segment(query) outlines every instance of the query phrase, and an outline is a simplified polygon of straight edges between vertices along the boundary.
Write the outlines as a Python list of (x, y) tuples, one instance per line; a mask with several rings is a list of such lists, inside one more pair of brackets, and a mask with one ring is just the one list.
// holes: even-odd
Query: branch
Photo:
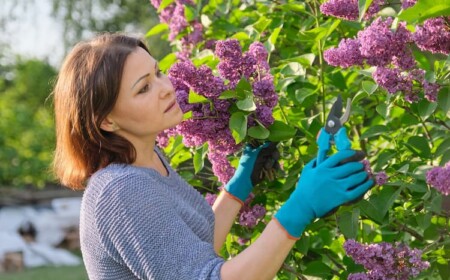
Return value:
[(394, 225), (401, 231), (403, 231), (407, 232), (413, 236), (420, 241), (424, 241), (424, 240), (423, 236), (418, 233), (418, 232), (413, 229), (406, 226), (407, 225), (402, 224), (397, 221), (394, 221)]
[(282, 268), (283, 269), (296, 276), (298, 280), (299, 279), (304, 280), (308, 280), (307, 278), (298, 272), (291, 266), (285, 263), (283, 263)]

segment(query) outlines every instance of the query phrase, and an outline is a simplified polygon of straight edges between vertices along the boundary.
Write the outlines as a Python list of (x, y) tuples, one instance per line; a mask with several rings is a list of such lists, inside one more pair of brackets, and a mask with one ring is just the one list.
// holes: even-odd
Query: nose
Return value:
[(167, 75), (163, 74), (161, 75), (164, 75), (160, 78), (161, 90), (161, 97), (164, 98), (172, 95), (175, 94), (175, 90), (173, 85)]

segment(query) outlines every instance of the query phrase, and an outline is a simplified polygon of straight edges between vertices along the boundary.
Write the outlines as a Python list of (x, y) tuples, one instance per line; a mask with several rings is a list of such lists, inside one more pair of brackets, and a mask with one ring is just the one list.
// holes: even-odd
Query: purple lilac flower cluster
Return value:
[[(185, 5), (194, 5), (194, 2), (191, 0), (176, 0), (166, 7), (160, 12), (159, 16), (160, 22), (168, 24), (170, 32), (169, 35), (169, 40), (175, 40), (179, 34), (188, 30), (188, 26), (193, 30), (189, 32), (180, 39), (182, 47), (181, 51), (177, 53), (177, 57), (182, 61), (188, 59), (188, 58), (196, 44), (203, 40), (203, 27), (201, 23), (196, 20), (188, 22), (185, 16)], [(150, 0), (151, 4), (157, 9), (160, 7), (162, 0)]]
[[(237, 145), (228, 126), (231, 115), (228, 108), (237, 100), (231, 99), (219, 99), (221, 93), (227, 90), (234, 90), (237, 84), (242, 77), (246, 78), (252, 86), (256, 108), (248, 117), (248, 127), (256, 126), (256, 120), (267, 127), (273, 123), (272, 111), (279, 100), (273, 84), (273, 76), (269, 73), (270, 69), (267, 60), (268, 54), (261, 42), (255, 42), (251, 44), (248, 51), (243, 54), (239, 41), (232, 39), (222, 41), (217, 41), (215, 45), (215, 54), (220, 60), (217, 66), (220, 76), (215, 76), (210, 68), (204, 65), (197, 68), (188, 60), (174, 64), (169, 71), (169, 76), (175, 88), (178, 102), (184, 113), (191, 112), (193, 117), (184, 121), (174, 129), (166, 131), (159, 138), (159, 143), (167, 143), (167, 137), (178, 134), (183, 135), (183, 143), (189, 147), (197, 147), (207, 143), (209, 148), (208, 158), (212, 165), (213, 172), (223, 184), (227, 183), (234, 173), (234, 169), (228, 161), (227, 156), (238, 151), (242, 145)], [(189, 103), (189, 95), (192, 91), (206, 98), (209, 102), (195, 103)]]
[(362, 162), (364, 166), (365, 171), (369, 174), (369, 177), (374, 179), (376, 185), (382, 186), (383, 185), (387, 183), (388, 179), (388, 177), (385, 171), (377, 172), (379, 173), (374, 173), (368, 160), (363, 160)]
[[(321, 12), (326, 15), (335, 17), (347, 20), (358, 20), (359, 17), (358, 0), (331, 0), (322, 4), (320, 7)], [(365, 19), (369, 19), (376, 15), (380, 11), (380, 7), (385, 4), (385, 0), (374, 0), (368, 9), (364, 17)]]
[[(255, 227), (258, 223), (266, 214), (266, 210), (264, 206), (260, 204), (251, 205), (255, 197), (253, 193), (251, 193), (244, 203), (244, 205), (241, 209), (239, 213), (239, 221), (240, 225), (246, 227), (251, 228)], [(205, 199), (209, 205), (213, 206), (218, 196), (215, 194), (208, 193), (205, 195)], [(243, 243), (247, 242), (242, 238)]]
[(416, 31), (413, 36), (414, 40), (416, 44), (420, 49), (425, 51), (429, 51), (433, 53), (441, 53), (446, 55), (450, 54), (450, 17), (438, 17), (436, 18), (432, 18), (425, 21), (422, 26), (417, 26)]
[(241, 209), (239, 213), (239, 223), (240, 225), (245, 227), (252, 228), (256, 226), (260, 220), (264, 217), (266, 213), (266, 209), (263, 205), (257, 204), (252, 206), (251, 204), (254, 198), (254, 194), (250, 194), (250, 196), (248, 197), (244, 203), (244, 205)]
[(346, 254), (354, 259), (355, 263), (363, 265), (367, 272), (351, 274), (348, 277), (349, 280), (372, 280), (381, 279), (404, 280), (410, 279), (417, 276), (421, 271), (426, 269), (430, 266), (429, 262), (421, 260), (422, 251), (418, 249), (410, 249), (407, 245), (397, 242), (394, 244), (384, 242), (373, 244), (363, 244), (359, 243), (354, 240), (348, 240), (344, 243), (344, 247)]
[(448, 162), (442, 167), (436, 167), (428, 171), (426, 175), (426, 180), (428, 184), (429, 184), (436, 189), (441, 193), (444, 195), (448, 196), (450, 193), (450, 162)]
[(205, 199), (210, 206), (213, 206), (217, 198), (217, 194), (207, 193), (206, 192)]
[[(392, 95), (399, 91), (405, 94), (405, 100), (411, 103), (419, 100), (422, 91), (426, 99), (432, 102), (437, 101), (437, 95), (440, 89), (440, 85), (435, 83), (431, 83), (425, 80), (425, 73), (423, 70), (416, 68), (416, 63), (410, 47), (415, 39), (417, 40), (418, 34), (431, 34), (440, 28), (432, 28), (428, 24), (424, 29), (433, 31), (419, 31), (414, 34), (407, 30), (405, 22), (400, 22), (394, 32), (391, 28), (392, 22), (392, 18), (388, 18), (384, 20), (381, 18), (377, 18), (364, 30), (360, 31), (355, 39), (348, 38), (341, 41), (337, 48), (330, 48), (324, 52), (324, 59), (331, 65), (346, 68), (352, 66), (364, 66), (365, 64), (377, 67), (372, 75), (376, 83)], [(444, 35), (442, 41), (439, 41), (441, 50), (445, 45), (450, 46), (450, 39), (445, 39), (445, 32), (440, 29)], [(431, 35), (426, 37), (433, 42), (437, 42), (437, 39), (431, 40)]]
[(402, 0), (402, 9), (406, 9), (415, 5), (417, 1), (418, 0)]

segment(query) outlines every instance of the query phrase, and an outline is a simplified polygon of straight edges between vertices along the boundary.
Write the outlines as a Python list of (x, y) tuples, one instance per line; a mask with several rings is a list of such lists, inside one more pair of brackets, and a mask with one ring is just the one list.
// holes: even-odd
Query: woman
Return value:
[(342, 204), (362, 196), (373, 184), (360, 162), (338, 163), (356, 155), (353, 150), (338, 152), (317, 167), (314, 160), (305, 167), (295, 190), (287, 201), (274, 216), (256, 242), (231, 260), (224, 260), (217, 253), (222, 246), (242, 203), (251, 191), (255, 182), (251, 176), (267, 146), (245, 149), (236, 172), (211, 209), (202, 196), (173, 170), (155, 146), (157, 133), (181, 123), (183, 115), (177, 103), (171, 82), (159, 69), (157, 63), (141, 40), (121, 34), (103, 34), (89, 41), (77, 44), (63, 63), (54, 91), (57, 142), (54, 163), (54, 170), (61, 183), (71, 188), (84, 190), (80, 224), (81, 248), (89, 279), (273, 279), (288, 253), (309, 223)]

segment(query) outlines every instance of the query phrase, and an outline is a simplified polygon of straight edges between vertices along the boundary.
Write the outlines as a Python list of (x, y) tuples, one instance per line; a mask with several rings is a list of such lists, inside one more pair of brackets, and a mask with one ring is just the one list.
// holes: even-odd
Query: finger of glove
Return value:
[(366, 155), (365, 152), (364, 152), (360, 150), (356, 150), (354, 155), (341, 161), (339, 164), (344, 164), (348, 162), (352, 162), (361, 161), (365, 158)]
[(338, 181), (343, 185), (346, 191), (348, 191), (358, 186), (366, 181), (368, 176), (367, 172), (363, 171), (356, 173), (349, 176)]
[(337, 179), (341, 179), (346, 178), (353, 174), (357, 173), (363, 170), (364, 170), (364, 166), (362, 163), (358, 162), (349, 162), (343, 165), (340, 165), (331, 169), (331, 172), (333, 172), (333, 177)]
[(347, 193), (348, 197), (348, 201), (349, 201), (353, 200), (362, 196), (374, 185), (374, 180), (372, 179), (370, 179), (368, 180), (349, 191)]
[(261, 146), (263, 145), (261, 145), (257, 147), (253, 147), (249, 144), (247, 144), (244, 149), (243, 152), (244, 155), (249, 155), (258, 154), (263, 147)]
[(321, 163), (320, 166), (327, 168), (335, 167), (335, 166), (339, 165), (339, 163), (346, 159), (350, 158), (355, 155), (356, 151), (354, 150), (341, 150), (331, 156)]
[(257, 159), (257, 162), (260, 161), (263, 163), (265, 169), (270, 169), (277, 165), (278, 160), (280, 156), (280, 155), (277, 149), (270, 154), (268, 154), (264, 155)]
[(279, 154), (277, 146), (277, 143), (273, 142), (265, 142), (264, 144), (260, 146), (261, 148), (260, 154), (263, 155), (271, 155), (275, 153), (276, 151)]

